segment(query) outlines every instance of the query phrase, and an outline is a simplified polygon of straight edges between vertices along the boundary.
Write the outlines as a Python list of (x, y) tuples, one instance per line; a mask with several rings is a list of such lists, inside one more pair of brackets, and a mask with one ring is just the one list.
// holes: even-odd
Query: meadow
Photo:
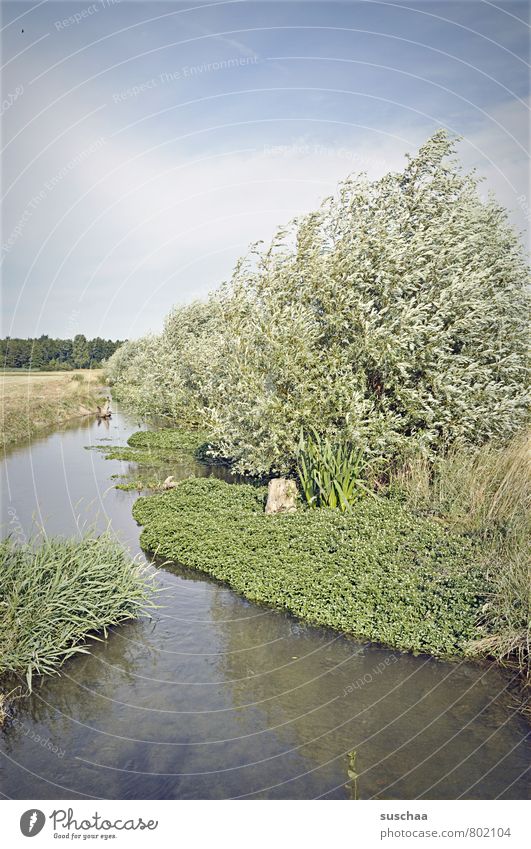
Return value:
[(22, 370), (7, 370), (2, 372), (1, 379), (0, 443), (5, 449), (19, 443), (27, 443), (36, 435), (50, 427), (59, 426), (72, 419), (94, 414), (98, 403), (104, 395), (101, 371), (88, 369), (62, 372), (37, 372)]

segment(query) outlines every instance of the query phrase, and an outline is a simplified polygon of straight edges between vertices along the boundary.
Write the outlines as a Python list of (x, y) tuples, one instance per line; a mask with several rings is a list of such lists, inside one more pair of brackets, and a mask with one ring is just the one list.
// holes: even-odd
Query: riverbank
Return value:
[[(219, 579), (250, 600), (282, 608), (306, 620), (402, 650), (443, 656), (484, 655), (518, 669), (523, 683), (530, 682), (529, 651), (530, 635), (528, 554), (530, 435), (524, 432), (503, 448), (487, 445), (474, 452), (455, 452), (432, 464), (420, 460), (394, 472), (378, 497), (367, 496), (345, 514), (329, 509), (310, 510), (301, 506), (295, 516), (263, 516), (266, 488), (240, 484), (226, 471), (223, 482), (212, 480), (181, 480), (173, 492), (137, 501), (132, 513), (143, 529), (142, 547)], [(177, 470), (177, 478), (190, 477), (182, 463), (183, 455), (208, 463), (208, 444), (203, 433), (178, 428), (132, 434), (127, 446), (104, 449), (108, 457), (136, 462), (135, 479), (118, 485), (121, 489), (164, 490), (163, 475)]]
[(2, 372), (0, 379), (2, 384), (0, 419), (0, 446), (6, 449), (18, 443), (27, 443), (40, 432), (52, 426), (60, 426), (69, 420), (93, 414), (103, 396), (101, 371), (88, 369), (65, 372)]

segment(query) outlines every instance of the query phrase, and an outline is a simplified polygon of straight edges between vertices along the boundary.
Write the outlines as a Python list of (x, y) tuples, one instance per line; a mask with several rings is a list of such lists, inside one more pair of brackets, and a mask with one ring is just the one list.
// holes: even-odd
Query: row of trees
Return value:
[(12, 338), (8, 337), (0, 340), (0, 352), (2, 367), (7, 368), (19, 368), (41, 370), (65, 370), (83, 368), (94, 368), (101, 367), (102, 362), (110, 358), (122, 343), (121, 341), (106, 340), (100, 337), (88, 339), (82, 334), (78, 334), (72, 339), (54, 339), (44, 335), (38, 338)]
[(156, 414), (209, 427), (223, 456), (234, 458), (239, 469), (257, 473), (293, 468), (301, 428), (364, 446), (370, 455), (404, 459), (418, 452), (430, 454), (451, 447), (507, 440), (525, 421), (528, 394), (526, 390), (527, 346), (528, 270), (518, 238), (510, 228), (505, 212), (492, 199), (481, 201), (475, 174), (464, 174), (454, 157), (455, 144), (440, 130), (408, 161), (404, 170), (371, 182), (363, 174), (347, 180), (316, 212), (299, 219), (277, 233), (268, 249), (257, 246), (238, 264), (231, 280), (205, 302), (174, 309), (161, 334), (123, 344), (110, 360), (108, 372), (118, 395), (145, 414)]

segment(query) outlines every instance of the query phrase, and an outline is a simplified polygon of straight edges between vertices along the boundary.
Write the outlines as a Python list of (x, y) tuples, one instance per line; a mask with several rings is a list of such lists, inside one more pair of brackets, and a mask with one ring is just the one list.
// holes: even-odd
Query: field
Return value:
[(95, 412), (98, 401), (104, 395), (101, 384), (102, 376), (100, 371), (82, 370), (63, 372), (41, 372), (9, 371), (5, 370), (1, 376), (0, 434), (2, 447), (7, 448), (15, 444), (27, 441), (50, 426), (58, 426), (73, 418), (85, 416)]

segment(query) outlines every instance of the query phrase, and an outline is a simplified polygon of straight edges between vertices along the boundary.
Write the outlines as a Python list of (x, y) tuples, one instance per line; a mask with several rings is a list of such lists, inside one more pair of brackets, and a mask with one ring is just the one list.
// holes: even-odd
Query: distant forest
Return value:
[(40, 370), (64, 370), (101, 367), (102, 361), (108, 359), (123, 342), (107, 340), (99, 337), (88, 339), (83, 334), (78, 334), (72, 339), (54, 339), (44, 335), (39, 338), (33, 338), (25, 339), (8, 337), (0, 340), (1, 363), (3, 368), (22, 368)]

